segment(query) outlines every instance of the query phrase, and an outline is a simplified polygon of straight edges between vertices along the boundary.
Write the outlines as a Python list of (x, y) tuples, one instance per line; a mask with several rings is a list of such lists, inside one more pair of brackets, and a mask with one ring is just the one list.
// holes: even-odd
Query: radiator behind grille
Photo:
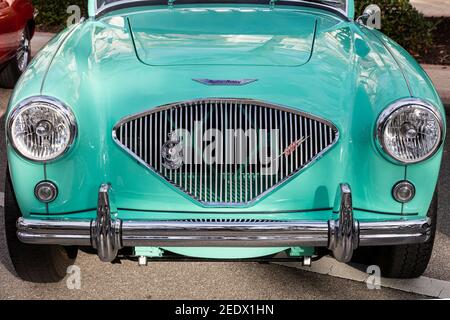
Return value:
[[(115, 138), (118, 143), (141, 162), (196, 200), (209, 205), (242, 205), (252, 201), (287, 179), (310, 163), (336, 142), (338, 135), (337, 129), (328, 121), (290, 109), (253, 100), (223, 99), (208, 99), (175, 104), (159, 107), (147, 112), (124, 119), (114, 129)], [(174, 153), (176, 161), (166, 160), (171, 149)]]

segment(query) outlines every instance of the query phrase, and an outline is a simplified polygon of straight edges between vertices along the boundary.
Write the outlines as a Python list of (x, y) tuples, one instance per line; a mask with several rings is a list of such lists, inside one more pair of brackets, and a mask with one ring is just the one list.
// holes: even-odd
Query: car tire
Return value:
[(425, 271), (431, 258), (435, 238), (437, 223), (437, 210), (438, 208), (437, 193), (435, 193), (427, 214), (431, 221), (431, 235), (427, 242), (420, 244), (416, 244), (396, 246), (366, 247), (361, 248), (356, 251), (352, 262), (358, 263), (362, 263), (366, 265), (376, 265), (380, 267), (381, 275), (387, 278), (409, 279), (420, 277)]
[(15, 196), (11, 181), (10, 175), (7, 169), (5, 184), (5, 197), (3, 214), (0, 214), (0, 242), (4, 244), (0, 248), (1, 250), (0, 255), (4, 266), (17, 277), (23, 280), (35, 283), (53, 283), (61, 281), (67, 275), (67, 268), (74, 264), (78, 250), (76, 247), (66, 247), (55, 245), (31, 245), (20, 242), (17, 235), (16, 221), (21, 215)]
[(16, 83), (28, 65), (31, 60), (31, 35), (27, 26), (22, 33), (22, 38), (20, 46), (18, 50), (17, 56), (12, 59), (0, 73), (0, 87), (10, 89), (14, 88)]

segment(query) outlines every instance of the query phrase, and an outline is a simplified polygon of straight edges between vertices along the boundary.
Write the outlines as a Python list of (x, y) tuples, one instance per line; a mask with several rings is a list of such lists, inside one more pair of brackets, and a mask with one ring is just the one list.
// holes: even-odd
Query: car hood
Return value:
[[(175, 41), (169, 46), (170, 56), (150, 55), (147, 62), (161, 65), (148, 65), (143, 54), (144, 48), (140, 49), (133, 37), (132, 25), (144, 25), (143, 21), (136, 24), (147, 12), (131, 15), (106, 17), (101, 21), (86, 21), (75, 30), (60, 48), (47, 71), (43, 70), (42, 94), (59, 97), (83, 116), (98, 112), (114, 124), (123, 117), (169, 103), (214, 97), (247, 98), (280, 104), (330, 120), (340, 128), (348, 127), (354, 113), (362, 114), (371, 127), (381, 111), (399, 97), (406, 97), (410, 94), (400, 68), (384, 46), (370, 31), (362, 31), (334, 17), (300, 13), (312, 25), (317, 22), (313, 51), (306, 64), (289, 67), (284, 66), (300, 58), (292, 56), (283, 60), (273, 51), (267, 50), (265, 55), (258, 56), (259, 61), (272, 59), (281, 65), (241, 65), (246, 61), (251, 62), (251, 53), (239, 54), (233, 65), (217, 64), (227, 56), (232, 59), (233, 54), (221, 49), (222, 55), (218, 57), (208, 53), (211, 65), (200, 59), (186, 54), (187, 49), (176, 52), (174, 48), (180, 45)], [(31, 63), (30, 74), (46, 65), (40, 61), (46, 56), (41, 53), (39, 63)], [(219, 80), (224, 85), (206, 85), (193, 80), (197, 79)], [(299, 11), (282, 10), (270, 12), (275, 15), (282, 14), (288, 17)], [(257, 80), (238, 85), (225, 85), (245, 79)], [(182, 64), (185, 59), (195, 60), (198, 65)], [(171, 10), (160, 10), (163, 16)], [(165, 65), (170, 62), (182, 65)], [(229, 30), (236, 30), (233, 23)], [(241, 50), (237, 44), (234, 50)]]
[(269, 10), (252, 10), (208, 9), (203, 9), (151, 11), (129, 16), (128, 20), (132, 33), (137, 55), (143, 63), (151, 65), (260, 65), (283, 66), (298, 66), (306, 63), (310, 58), (313, 46), (317, 21), (315, 17), (298, 11), (291, 11), (273, 12)]
[[(60, 169), (72, 172), (65, 181), (75, 184), (60, 190), (76, 190), (77, 197), (72, 211), (90, 208), (96, 201), (97, 182), (110, 181), (122, 194), (117, 194), (120, 208), (148, 208), (147, 199), (151, 199), (152, 207), (179, 212), (200, 210), (199, 206), (180, 193), (170, 192), (160, 178), (134, 164), (112, 138), (112, 129), (122, 118), (166, 104), (211, 97), (253, 99), (285, 106), (325, 119), (333, 123), (339, 131), (339, 140), (328, 153), (302, 174), (302, 179), (296, 179), (282, 186), (284, 192), (274, 192), (250, 208), (255, 212), (271, 212), (275, 206), (280, 210), (300, 210), (329, 207), (337, 185), (343, 181), (357, 187), (361, 181), (378, 181), (385, 193), (369, 193), (363, 188), (354, 193), (355, 203), (365, 203), (369, 197), (372, 210), (398, 212), (400, 205), (391, 201), (390, 192), (393, 183), (404, 178), (404, 168), (389, 163), (377, 152), (373, 137), (374, 127), (378, 116), (385, 107), (400, 97), (409, 96), (408, 87), (397, 64), (384, 46), (371, 32), (344, 21), (327, 16), (312, 15), (318, 22), (313, 54), (307, 63), (299, 67), (243, 65), (201, 65), (151, 66), (142, 63), (137, 56), (129, 27), (134, 17), (106, 17), (100, 21), (86, 21), (78, 26), (59, 48), (56, 55), (47, 54), (57, 43), (51, 44), (36, 57), (22, 78), (28, 85), (15, 92), (11, 101), (12, 106), (35, 92), (59, 99), (71, 108), (77, 120), (79, 137), (65, 161), (49, 164), (46, 168), (50, 177)], [(192, 79), (228, 80), (253, 79), (258, 81), (239, 86), (205, 85)], [(62, 212), (68, 203), (54, 203), (51, 212)], [(146, 182), (135, 186), (136, 177), (144, 177)], [(178, 52), (172, 59), (180, 61), (184, 53)], [(126, 165), (126, 177), (117, 173)], [(96, 181), (95, 186), (86, 186), (87, 181)], [(372, 168), (383, 168), (382, 174)], [(42, 83), (35, 80), (45, 76)], [(233, 208), (223, 208), (223, 213)]]

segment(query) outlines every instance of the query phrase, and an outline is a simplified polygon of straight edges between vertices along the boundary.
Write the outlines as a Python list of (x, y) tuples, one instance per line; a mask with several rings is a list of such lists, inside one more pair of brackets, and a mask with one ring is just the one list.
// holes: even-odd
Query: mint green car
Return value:
[(379, 8), (371, 5), (360, 18), (355, 17), (353, 0), (306, 0), (302, 1), (222, 0), (138, 1), (90, 0), (88, 17), (57, 35), (36, 56), (20, 80), (12, 96), (6, 118), (8, 168), (5, 191), (5, 218), (0, 228), (7, 239), (11, 263), (20, 279), (37, 282), (55, 282), (64, 278), (67, 266), (74, 263), (78, 250), (97, 254), (104, 263), (131, 258), (143, 266), (152, 261), (298, 261), (306, 265), (330, 253), (339, 261), (378, 265), (385, 277), (411, 278), (423, 274), (430, 258), (436, 230), (436, 191), (446, 129), (444, 108), (428, 76), (406, 51), (375, 28), (379, 23)]

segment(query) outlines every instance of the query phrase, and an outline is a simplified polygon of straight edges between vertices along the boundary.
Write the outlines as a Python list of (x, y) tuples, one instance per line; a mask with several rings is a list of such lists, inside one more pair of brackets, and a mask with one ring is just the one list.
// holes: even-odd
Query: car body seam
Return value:
[(40, 90), (40, 95), (42, 95), (44, 90), (44, 86), (50, 69), (53, 63), (55, 58), (63, 45), (72, 34), (81, 26), (83, 22), (81, 22), (77, 24), (79, 25), (74, 26), (72, 30), (68, 31), (68, 34), (64, 36), (64, 37), (58, 45), (57, 48), (52, 56), (43, 76), (41, 85)]
[(404, 79), (410, 95), (410, 97), (414, 97), (411, 85), (402, 66), (389, 47), (383, 39), (375, 32), (374, 32), (368, 28), (366, 28), (371, 34), (375, 36), (378, 40), (384, 47), (389, 53), (390, 55), (393, 59), (401, 72)]

